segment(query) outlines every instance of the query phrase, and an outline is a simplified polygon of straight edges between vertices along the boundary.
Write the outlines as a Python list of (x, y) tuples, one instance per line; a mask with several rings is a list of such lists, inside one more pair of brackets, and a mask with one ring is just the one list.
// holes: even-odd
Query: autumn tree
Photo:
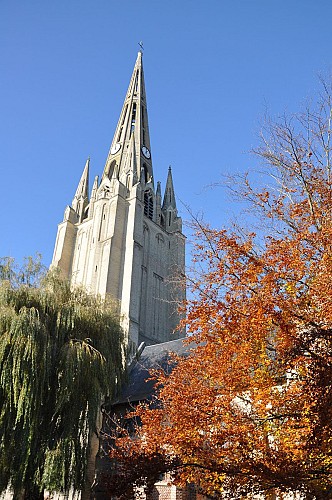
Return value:
[(15, 498), (33, 499), (44, 498), (43, 490), (65, 492), (70, 489), (81, 490), (85, 487), (90, 438), (96, 427), (96, 419), (102, 396), (113, 396), (117, 385), (123, 378), (124, 351), (123, 336), (115, 309), (109, 301), (92, 297), (81, 289), (73, 289), (55, 273), (48, 273), (38, 282), (41, 269), (38, 262), (28, 259), (23, 269), (16, 269), (11, 259), (2, 259), (0, 265), (0, 493), (10, 486)]
[(149, 485), (159, 472), (171, 471), (177, 485), (193, 483), (207, 495), (233, 499), (264, 492), (300, 492), (305, 498), (332, 499), (332, 260), (331, 89), (325, 83), (318, 103), (300, 114), (267, 123), (262, 133), (261, 144), (254, 152), (262, 161), (262, 176), (255, 185), (248, 174), (230, 188), (245, 202), (250, 213), (249, 222), (256, 225), (251, 231), (236, 224), (226, 229), (215, 229), (199, 220), (194, 221), (196, 233), (196, 275), (192, 285), (197, 297), (188, 302), (187, 327), (191, 342), (197, 343), (188, 358), (180, 359), (170, 375), (159, 373), (156, 378), (158, 404), (141, 404), (128, 417), (141, 420), (134, 440), (120, 432), (112, 455), (119, 462), (118, 472), (110, 482), (110, 491), (125, 498), (131, 494), (124, 484)]

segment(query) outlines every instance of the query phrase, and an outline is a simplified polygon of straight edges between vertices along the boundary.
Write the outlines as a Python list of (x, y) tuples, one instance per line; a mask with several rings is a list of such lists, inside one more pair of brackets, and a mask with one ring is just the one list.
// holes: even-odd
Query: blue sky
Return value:
[(238, 209), (231, 204), (222, 188), (208, 189), (208, 185), (218, 181), (223, 173), (242, 171), (255, 166), (255, 160), (248, 152), (257, 144), (261, 118), (267, 110), (272, 116), (297, 110), (319, 87), (317, 75), (331, 73), (331, 38), (332, 2), (328, 0), (137, 0), (28, 0), (0, 0), (0, 135), (2, 216), (0, 220), (0, 256), (9, 255), (21, 260), (23, 256), (41, 252), (46, 264), (50, 263), (58, 224), (62, 219), (65, 206), (70, 204), (87, 157), (91, 156), (91, 179), (102, 171), (135, 61), (140, 39), (144, 42), (144, 63), (154, 175), (165, 186), (168, 164), (172, 166), (178, 205), (184, 219), (188, 217), (180, 203), (189, 204), (194, 212), (203, 211), (207, 220), (217, 227), (226, 223)]

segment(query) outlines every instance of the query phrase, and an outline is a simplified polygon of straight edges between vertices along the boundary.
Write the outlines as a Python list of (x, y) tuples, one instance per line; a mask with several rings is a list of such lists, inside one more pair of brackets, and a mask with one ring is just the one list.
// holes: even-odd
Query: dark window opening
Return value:
[(125, 109), (121, 125), (121, 129), (123, 127), (127, 112), (128, 107), (128, 103), (125, 108)]
[(125, 108), (125, 111), (124, 111), (122, 120), (118, 136), (117, 141), (118, 142), (120, 142), (122, 135), (123, 128), (127, 113), (128, 105), (128, 103)]
[(138, 90), (138, 84), (139, 74), (139, 70), (137, 70), (136, 75), (134, 87), (134, 93), (136, 94)]
[(148, 171), (147, 166), (144, 162), (143, 164), (144, 174), (144, 182), (147, 183), (148, 181)]
[(123, 127), (121, 127), (119, 133), (117, 140), (117, 142), (120, 142), (122, 134)]
[(114, 159), (110, 164), (108, 175), (109, 178), (111, 178), (113, 174), (116, 164), (116, 162)]
[(141, 106), (141, 119), (142, 127), (145, 128), (145, 119), (144, 112), (144, 108), (145, 107)]
[(153, 217), (153, 199), (152, 195), (150, 191), (145, 191), (144, 196), (144, 215), (151, 219), (152, 221)]
[(136, 103), (133, 104), (132, 113), (132, 123), (135, 123), (136, 117)]

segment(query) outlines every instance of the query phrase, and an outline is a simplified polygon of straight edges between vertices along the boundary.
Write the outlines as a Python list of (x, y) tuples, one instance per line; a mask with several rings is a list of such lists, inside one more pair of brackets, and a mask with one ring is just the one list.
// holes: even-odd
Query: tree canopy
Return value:
[(90, 296), (82, 289), (72, 288), (54, 272), (48, 272), (38, 284), (40, 265), (29, 258), (23, 270), (16, 271), (10, 258), (1, 260), (0, 268), (0, 492), (10, 487), (18, 497), (19, 492), (27, 498), (37, 499), (44, 488), (50, 491), (67, 491), (71, 488), (81, 490), (84, 484), (86, 467), (89, 451), (89, 438), (95, 427), (102, 396), (113, 397), (118, 384), (123, 380), (125, 355), (123, 335), (115, 308), (110, 301)]
[(156, 378), (158, 404), (143, 403), (127, 416), (141, 420), (134, 440), (122, 430), (118, 435), (112, 456), (122, 463), (110, 484), (111, 493), (131, 495), (124, 484), (151, 485), (160, 472), (171, 471), (177, 484), (194, 483), (204, 494), (233, 498), (264, 492), (301, 492), (307, 498), (332, 498), (332, 279), (331, 93), (327, 85), (323, 83), (323, 90), (317, 104), (296, 115), (267, 123), (262, 133), (260, 146), (254, 151), (262, 161), (262, 175), (256, 187), (247, 174), (230, 187), (247, 204), (253, 229), (235, 224), (228, 228), (216, 229), (196, 219), (196, 269), (200, 269), (192, 284), (197, 297), (188, 302), (187, 327), (191, 342), (197, 343), (188, 358), (178, 360), (171, 374), (159, 373)]

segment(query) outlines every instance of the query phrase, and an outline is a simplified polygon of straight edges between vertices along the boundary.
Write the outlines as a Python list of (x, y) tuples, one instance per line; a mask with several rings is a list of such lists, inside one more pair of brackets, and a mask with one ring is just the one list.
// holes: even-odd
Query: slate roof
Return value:
[(190, 350), (190, 345), (182, 343), (184, 339), (178, 339), (168, 342), (146, 346), (143, 350), (138, 360), (134, 361), (130, 370), (128, 383), (124, 386), (122, 391), (118, 398), (113, 403), (113, 405), (122, 404), (128, 402), (136, 402), (146, 400), (152, 396), (154, 388), (154, 380), (148, 380), (151, 376), (148, 370), (161, 368), (165, 370), (170, 370), (169, 362), (171, 352), (181, 356), (185, 356), (189, 354)]

